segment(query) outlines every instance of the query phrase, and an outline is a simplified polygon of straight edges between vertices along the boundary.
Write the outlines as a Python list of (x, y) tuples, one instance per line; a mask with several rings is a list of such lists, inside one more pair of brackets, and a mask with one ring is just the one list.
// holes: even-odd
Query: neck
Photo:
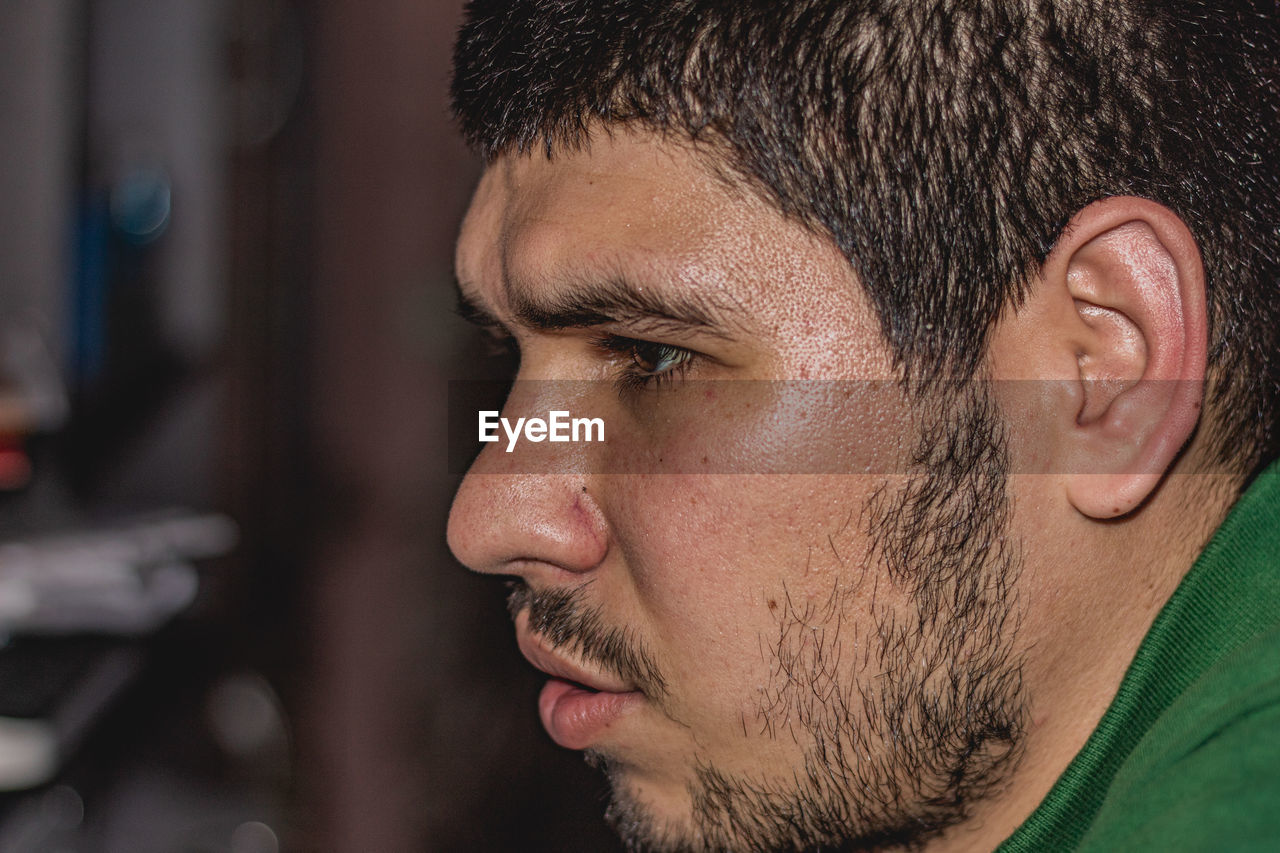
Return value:
[(1035, 536), (1024, 537), (1027, 559), (1021, 594), (1024, 610), (1022, 647), (1026, 650), (1025, 688), (1032, 701), (1021, 761), (1001, 790), (972, 807), (971, 817), (926, 846), (929, 853), (993, 850), (1028, 818), (1091, 735), (1116, 693), (1129, 665), (1152, 624), (1227, 513), (1236, 496), (1238, 480), (1228, 475), (1184, 474), (1174, 470), (1147, 504), (1126, 518), (1108, 522), (1077, 519), (1066, 543)]

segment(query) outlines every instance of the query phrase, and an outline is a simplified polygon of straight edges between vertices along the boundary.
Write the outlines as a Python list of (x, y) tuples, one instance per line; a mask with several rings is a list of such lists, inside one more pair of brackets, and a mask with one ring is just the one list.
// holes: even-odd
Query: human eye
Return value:
[(594, 340), (594, 344), (601, 349), (619, 357), (619, 366), (616, 380), (620, 388), (627, 390), (640, 390), (677, 381), (685, 376), (698, 357), (695, 352), (678, 346), (608, 334)]
[(472, 366), (478, 368), (480, 376), (508, 382), (514, 379), (520, 365), (520, 349), (516, 339), (505, 326), (485, 311), (460, 298), (454, 313), (471, 326), (473, 330), (471, 352)]
[(502, 383), (509, 388), (511, 382), (515, 380), (521, 364), (521, 350), (516, 338), (498, 326), (485, 326), (477, 329), (471, 340), (467, 355), (467, 376), (482, 381), (494, 381)]
[(520, 349), (515, 337), (502, 330), (492, 330), (485, 330), (482, 339), (484, 348), (483, 356), (492, 361), (519, 364)]

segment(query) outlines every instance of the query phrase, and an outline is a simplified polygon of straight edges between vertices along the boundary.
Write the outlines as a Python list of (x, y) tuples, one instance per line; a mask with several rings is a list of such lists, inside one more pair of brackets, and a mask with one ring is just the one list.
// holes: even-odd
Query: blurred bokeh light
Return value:
[(536, 676), (518, 657), (499, 587), (461, 571), (443, 546), (444, 520), (455, 483), (446, 458), (446, 385), (477, 352), (472, 333), (452, 316), (452, 245), (480, 164), (462, 148), (447, 113), (447, 73), (461, 2), (327, 0), (5, 0), (0, 9), (0, 650), (0, 851), (359, 851), (606, 851), (617, 847), (601, 822), (601, 784), (575, 755), (553, 748), (535, 719)]

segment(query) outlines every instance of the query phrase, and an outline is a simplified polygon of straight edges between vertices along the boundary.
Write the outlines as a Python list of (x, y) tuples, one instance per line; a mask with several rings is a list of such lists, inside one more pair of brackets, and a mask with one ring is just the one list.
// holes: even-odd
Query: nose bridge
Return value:
[(447, 540), (457, 559), (475, 571), (521, 575), (547, 565), (571, 572), (589, 572), (603, 560), (608, 548), (607, 522), (590, 489), (591, 477), (585, 467), (586, 458), (572, 444), (531, 441), (522, 433), (513, 440), (509, 437), (521, 418), (547, 418), (552, 411), (570, 410), (575, 396), (573, 384), (547, 380), (517, 380), (500, 415), (507, 423), (496, 428), (497, 441), (487, 442), (460, 485), (450, 515)]
[(498, 417), (489, 414), (487, 432), (489, 437), (471, 468), (471, 471), (523, 473), (587, 473), (590, 462), (581, 445), (575, 443), (572, 428), (573, 415), (589, 404), (587, 392), (592, 382), (546, 378), (526, 378), (534, 372), (522, 363), (521, 376), (510, 386)]

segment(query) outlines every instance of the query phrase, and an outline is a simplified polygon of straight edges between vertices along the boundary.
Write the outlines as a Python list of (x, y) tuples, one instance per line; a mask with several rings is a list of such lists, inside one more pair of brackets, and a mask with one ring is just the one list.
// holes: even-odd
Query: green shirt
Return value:
[(1131, 663), (1115, 697), (1090, 738), (1028, 820), (999, 849), (1004, 853), (1027, 851), (1231, 851), (1280, 851), (1280, 465), (1272, 465), (1250, 486), (1158, 616)]

